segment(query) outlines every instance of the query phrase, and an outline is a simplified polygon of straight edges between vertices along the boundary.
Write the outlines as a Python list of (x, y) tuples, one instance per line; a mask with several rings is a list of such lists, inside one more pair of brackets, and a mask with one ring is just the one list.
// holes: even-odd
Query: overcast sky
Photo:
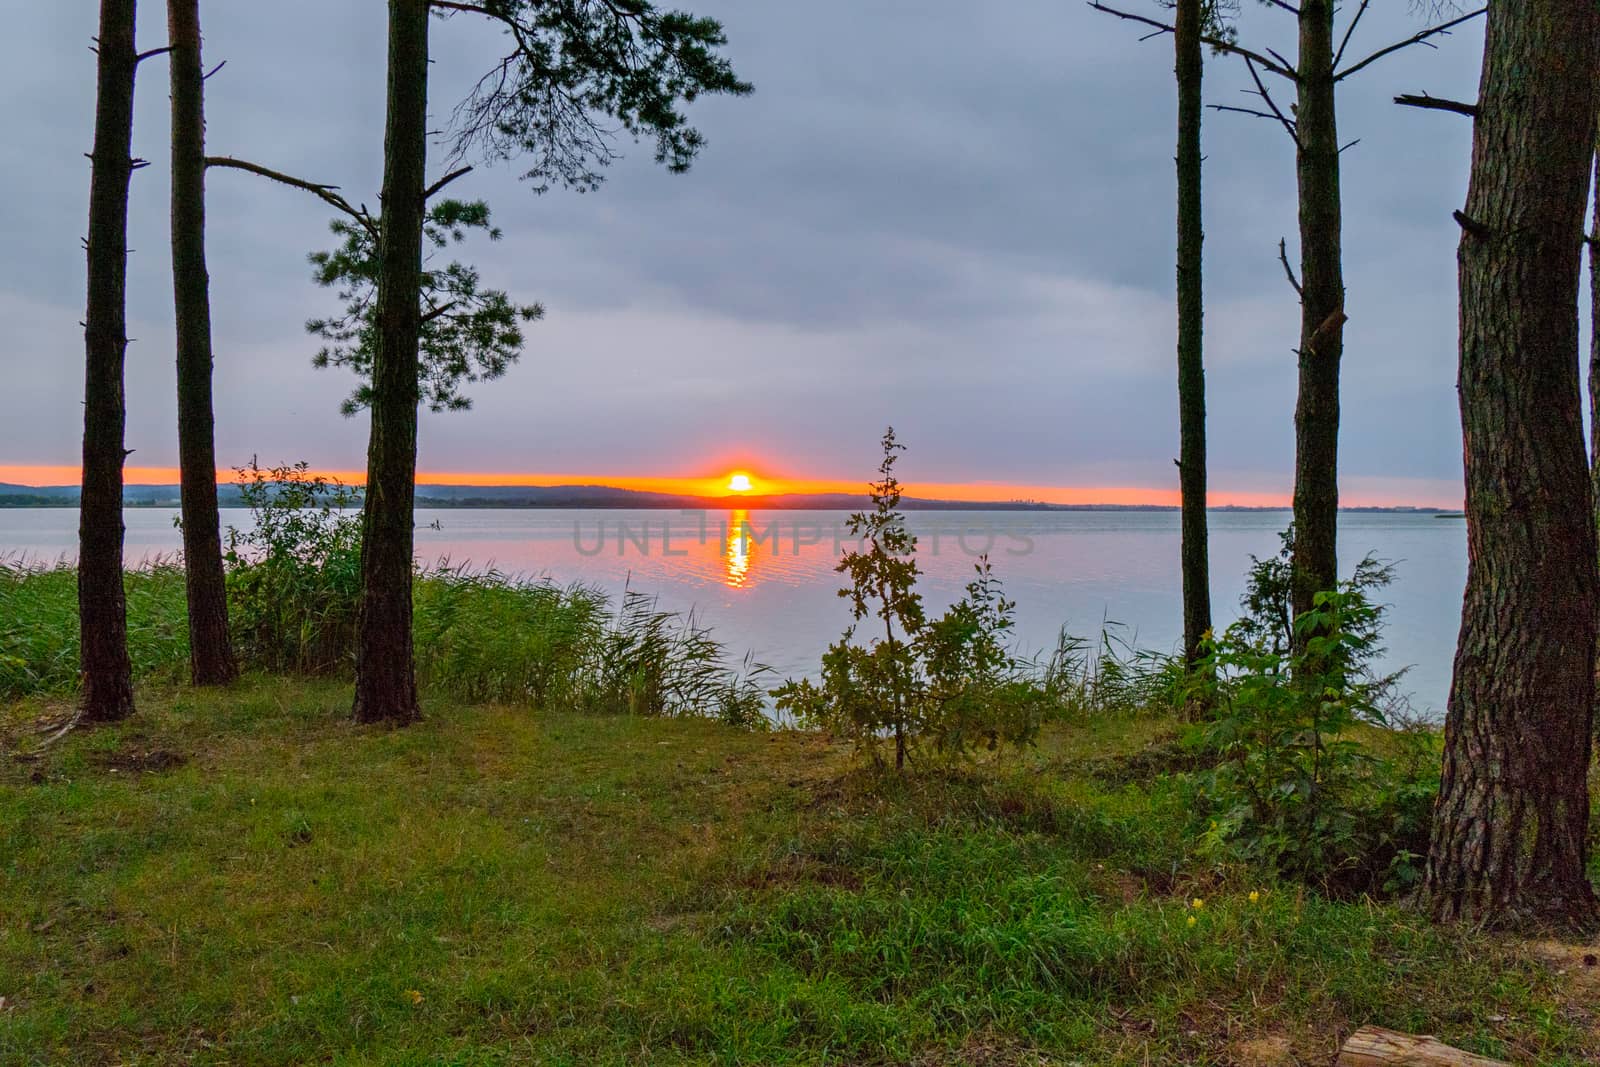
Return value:
[[(669, 175), (633, 144), (597, 194), (533, 193), (514, 164), (479, 169), (454, 191), (490, 201), (506, 239), (466, 250), (490, 284), (548, 307), (520, 364), (501, 382), (476, 387), (472, 412), (422, 416), (423, 470), (698, 476), (737, 463), (784, 476), (839, 478), (871, 473), (878, 433), (891, 421), (911, 448), (907, 479), (1069, 486), (1175, 487), (1172, 48), (1073, 0), (808, 0), (694, 0), (694, 9), (724, 20), (737, 70), (757, 86), (751, 98), (702, 100), (691, 113), (710, 143), (689, 175)], [(1466, 119), (1392, 106), (1396, 91), (1473, 96), (1483, 32), (1477, 23), (1446, 39), (1387, 59), (1343, 84), (1344, 165), (1348, 313), (1341, 461), (1346, 502), (1459, 503), (1460, 441), (1455, 402), (1455, 228), (1449, 210), (1463, 203), (1471, 132)], [(0, 465), (75, 465), (81, 433), (83, 257), (94, 82), (92, 0), (58, 0), (12, 10), (9, 59), (0, 78), (10, 109), (0, 164), (13, 188), (1, 201)], [(211, 172), (209, 233), (215, 325), (219, 463), (304, 460), (331, 470), (363, 467), (366, 421), (337, 414), (349, 377), (313, 368), (304, 322), (337, 306), (309, 277), (306, 252), (330, 246), (321, 202), (237, 172)], [(1207, 112), (1207, 351), (1212, 482), (1219, 495), (1289, 491), (1298, 309), (1275, 258), (1280, 236), (1295, 237), (1293, 149), (1282, 129), (1256, 118)], [(206, 61), (228, 64), (209, 84), (209, 148), (342, 186), (349, 198), (375, 204), (381, 169), (385, 13), (380, 0), (206, 0)], [(130, 465), (172, 466), (176, 456), (167, 206), (167, 68), (155, 59), (140, 74), (135, 153), (154, 163), (134, 176), (128, 384)], [(501, 53), (498, 33), (463, 16), (434, 24), (433, 124), (442, 129), (465, 87)], [(1349, 50), (1361, 55), (1420, 27), (1402, 0), (1381, 0)], [(1291, 51), (1293, 29), (1284, 13), (1247, 3), (1242, 35)], [(1208, 58), (1207, 101), (1242, 104), (1243, 68)], [(141, 48), (164, 44), (164, 4), (141, 3)]]

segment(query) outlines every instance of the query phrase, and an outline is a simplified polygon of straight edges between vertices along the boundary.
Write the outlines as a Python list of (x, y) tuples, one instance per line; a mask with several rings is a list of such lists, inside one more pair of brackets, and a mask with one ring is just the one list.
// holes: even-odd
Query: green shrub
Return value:
[(310, 474), (305, 463), (262, 470), (253, 458), (248, 467), (238, 468), (242, 500), (253, 514), (253, 528), (243, 531), (229, 527), (226, 553), (231, 623), (240, 659), (266, 669), (312, 674), (336, 673), (353, 663), (360, 584), (360, 518), (348, 512), (358, 501), (355, 493), (336, 480)]
[[(898, 509), (903, 492), (893, 470), (903, 448), (890, 427), (883, 437), (880, 480), (871, 484), (872, 510), (852, 515), (847, 524), (864, 549), (845, 553), (836, 570), (849, 576), (850, 585), (838, 593), (850, 602), (853, 622), (822, 657), (820, 681), (791, 680), (773, 692), (778, 708), (804, 724), (847, 738), (877, 766), (884, 766), (883, 745), (892, 740), (896, 770), (903, 768), (912, 747), (927, 740), (940, 755), (962, 755), (977, 747), (1023, 746), (1035, 740), (1048, 695), (1004, 643), (1013, 623), (1014, 604), (1007, 600), (986, 556), (981, 557), (965, 597), (939, 619), (927, 621), (916, 582), (920, 572), (914, 554), (917, 542)], [(862, 642), (857, 640), (857, 626), (871, 617), (877, 620)]]
[(1195, 728), (1196, 740), (1223, 757), (1215, 768), (1191, 778), (1195, 813), (1205, 820), (1202, 843), (1211, 854), (1265, 866), (1284, 876), (1336, 892), (1401, 892), (1418, 880), (1438, 778), (1437, 743), (1433, 733), (1391, 723), (1392, 692), (1398, 676), (1377, 677), (1372, 668), (1381, 651), (1382, 609), (1368, 594), (1391, 581), (1392, 570), (1368, 558), (1350, 581), (1317, 596), (1313, 608), (1296, 618), (1288, 635), (1275, 625), (1282, 601), (1275, 586), (1286, 577), (1277, 561), (1257, 561), (1245, 599), (1246, 617), (1206, 644), (1206, 669), (1212, 718)]

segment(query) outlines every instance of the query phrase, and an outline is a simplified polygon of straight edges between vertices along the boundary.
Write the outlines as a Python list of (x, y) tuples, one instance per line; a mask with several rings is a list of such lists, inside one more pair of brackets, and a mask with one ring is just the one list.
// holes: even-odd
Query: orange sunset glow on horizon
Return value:
[[(579, 485), (712, 498), (756, 498), (787, 495), (866, 494), (867, 480), (784, 476), (741, 467), (706, 476), (570, 473), (418, 471), (418, 486), (545, 487)], [(908, 479), (904, 486), (907, 498), (974, 503), (1008, 503), (1022, 501), (1044, 504), (1177, 507), (1179, 500), (1178, 489), (1134, 486), (1070, 486), (1015, 483), (1002, 481), (946, 482)], [(1460, 507), (1444, 488), (1423, 484), (1384, 484), (1345, 494), (1342, 504), (1348, 507)], [(80, 481), (79, 467), (63, 465), (0, 465), (0, 482), (32, 487), (72, 485)], [(1214, 490), (1209, 497), (1212, 507), (1286, 508), (1291, 504), (1288, 492)], [(129, 467), (123, 473), (127, 485), (170, 485), (180, 480), (176, 467)], [(313, 473), (356, 486), (365, 481), (364, 470), (313, 469)], [(226, 484), (238, 480), (232, 469), (218, 470), (219, 482)]]

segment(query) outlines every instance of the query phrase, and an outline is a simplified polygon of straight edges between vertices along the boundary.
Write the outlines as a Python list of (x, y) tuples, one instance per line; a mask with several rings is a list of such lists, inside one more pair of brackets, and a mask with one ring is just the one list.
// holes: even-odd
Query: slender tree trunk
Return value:
[(426, 152), (429, 7), (427, 0), (389, 0), (389, 65), (376, 347), (361, 560), (362, 576), (354, 713), (356, 720), (404, 725), (420, 717), (412, 644), (413, 515), (419, 400), (418, 362)]
[(1203, 637), (1212, 627), (1208, 560), (1205, 378), (1203, 356), (1203, 240), (1201, 139), (1203, 59), (1202, 46), (1203, 0), (1177, 0), (1174, 36), (1178, 98), (1177, 186), (1178, 190), (1177, 263), (1178, 339), (1177, 345), (1180, 434), (1181, 557), (1185, 657), (1192, 668), (1200, 658)]
[(1293, 610), (1297, 616), (1311, 608), (1316, 594), (1331, 589), (1337, 581), (1336, 533), (1338, 510), (1337, 459), (1340, 411), (1339, 372), (1342, 353), (1345, 293), (1342, 272), (1340, 167), (1333, 60), (1334, 0), (1302, 0), (1299, 18), (1297, 165), (1301, 254), (1302, 326), (1299, 359), (1294, 500)]
[(1423, 896), (1435, 918), (1502, 923), (1593, 921), (1596, 901), (1586, 876), (1590, 742), (1600, 580), (1581, 417), (1578, 298), (1587, 185), (1595, 146), (1600, 6), (1563, 0), (1491, 0), (1470, 186), (1459, 253), (1461, 338), (1459, 388), (1465, 446), (1469, 569), (1447, 721), (1442, 785), (1435, 816)]
[(82, 682), (82, 718), (88, 722), (116, 722), (134, 712), (123, 580), (123, 481), (125, 413), (126, 297), (128, 200), (134, 162), (131, 155), (134, 89), (137, 65), (135, 0), (102, 0), (98, 41), (98, 82), (87, 244), (88, 296), (85, 323), (86, 364), (78, 577)]
[(238, 675), (230, 641), (218, 506), (212, 388), (213, 351), (205, 241), (204, 84), (198, 0), (168, 0), (172, 124), (171, 237), (175, 304), (180, 482), (192, 682), (197, 685), (225, 685)]
[(1588, 257), (1591, 303), (1590, 327), (1591, 331), (1588, 373), (1588, 388), (1590, 423), (1590, 466), (1594, 505), (1600, 516), (1600, 141), (1596, 143), (1593, 186), (1594, 202), (1593, 228), (1588, 238)]

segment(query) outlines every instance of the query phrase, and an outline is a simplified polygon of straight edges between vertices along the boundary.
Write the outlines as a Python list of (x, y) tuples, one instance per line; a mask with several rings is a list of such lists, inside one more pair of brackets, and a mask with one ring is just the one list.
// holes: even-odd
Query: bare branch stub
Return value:
[(1490, 237), (1493, 231), (1486, 225), (1471, 218), (1460, 210), (1452, 211), (1452, 217), (1464, 232), (1480, 240), (1484, 240)]
[(460, 167), (444, 176), (430, 186), (424, 191), (423, 198), (425, 202), (430, 200), (447, 186), (459, 178), (471, 172), (474, 168), (469, 165)]
[(1397, 105), (1456, 113), (1475, 118), (1478, 112), (1477, 105), (1449, 99), (1434, 97), (1424, 92), (1420, 94), (1401, 94), (1394, 97), (1394, 101)]
[(1282, 265), (1289, 283), (1298, 295), (1303, 298), (1303, 287), (1296, 277), (1287, 256), (1286, 238), (1280, 238), (1279, 259)]

